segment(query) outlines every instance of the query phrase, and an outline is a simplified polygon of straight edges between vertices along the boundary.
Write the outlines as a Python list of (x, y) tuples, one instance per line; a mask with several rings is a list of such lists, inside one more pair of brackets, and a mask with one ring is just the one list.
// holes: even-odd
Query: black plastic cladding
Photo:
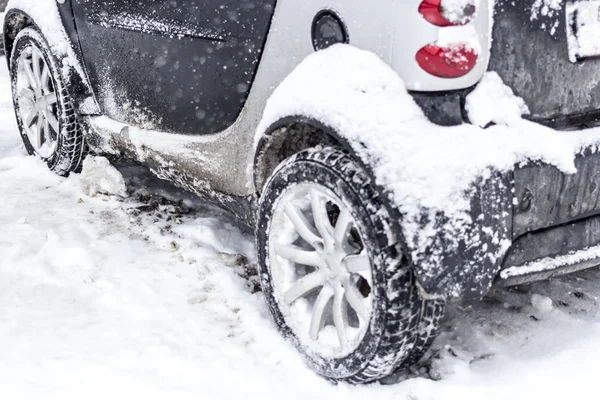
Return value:
[(231, 126), (239, 115), (246, 101), (257, 70), (275, 8), (276, 0), (221, 0), (216, 8), (214, 0), (191, 0), (176, 2), (168, 0), (120, 1), (90, 0), (86, 2), (72, 1), (79, 38), (91, 84), (104, 114), (124, 122), (162, 131), (189, 134), (210, 134), (222, 131)]
[(565, 4), (558, 10), (552, 10), (544, 15), (540, 11), (536, 18), (532, 20), (532, 8), (535, 0), (497, 0), (495, 6), (495, 19), (493, 31), (493, 42), (489, 69), (497, 72), (507, 85), (514, 89), (516, 94), (524, 99), (530, 110), (532, 119), (551, 126), (560, 127), (592, 121), (598, 118), (597, 110), (600, 106), (600, 58), (588, 59), (575, 63), (569, 62), (566, 26)]

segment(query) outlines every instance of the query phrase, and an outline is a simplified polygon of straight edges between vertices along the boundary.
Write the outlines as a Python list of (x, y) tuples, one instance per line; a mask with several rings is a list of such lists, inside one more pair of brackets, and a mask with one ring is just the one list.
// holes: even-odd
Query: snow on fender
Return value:
[(400, 212), (393, 228), (402, 230), (411, 261), (425, 294), (450, 298), (484, 296), (499, 270), (502, 257), (510, 244), (509, 235), (512, 201), (509, 176), (493, 165), (501, 165), (506, 172), (514, 166), (514, 153), (487, 154), (469, 143), (485, 131), (471, 125), (452, 128), (442, 128), (429, 122), (407, 91), (402, 80), (391, 68), (374, 54), (346, 45), (337, 45), (311, 55), (298, 66), (280, 85), (269, 100), (255, 138), (257, 152), (260, 141), (282, 121), (301, 117), (325, 126), (352, 149), (358, 159), (372, 170), (383, 199)]

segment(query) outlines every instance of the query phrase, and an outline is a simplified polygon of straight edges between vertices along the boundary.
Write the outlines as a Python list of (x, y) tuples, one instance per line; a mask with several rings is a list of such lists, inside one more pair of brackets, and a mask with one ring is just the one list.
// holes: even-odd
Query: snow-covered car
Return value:
[(557, 131), (549, 128), (576, 128), (596, 122), (600, 92), (599, 44), (598, 1), (516, 0), (458, 0), (379, 0), (373, 4), (344, 0), (239, 0), (135, 1), (10, 0), (4, 20), (3, 35), (11, 78), (16, 116), (27, 151), (45, 160), (49, 168), (62, 176), (79, 170), (88, 152), (131, 157), (146, 164), (159, 175), (227, 209), (255, 229), (259, 271), (263, 292), (279, 331), (294, 344), (313, 370), (330, 379), (355, 383), (375, 381), (419, 360), (434, 339), (446, 302), (481, 299), (493, 286), (520, 284), (596, 265), (600, 252), (600, 158), (596, 153), (599, 135)]

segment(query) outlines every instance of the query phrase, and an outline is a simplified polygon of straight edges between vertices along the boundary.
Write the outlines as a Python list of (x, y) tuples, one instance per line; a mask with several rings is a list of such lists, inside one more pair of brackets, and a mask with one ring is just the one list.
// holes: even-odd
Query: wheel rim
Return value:
[(55, 153), (58, 143), (59, 124), (57, 95), (50, 74), (50, 69), (39, 49), (31, 46), (23, 50), (18, 60), (17, 75), (17, 95), (20, 116), (24, 130), (34, 151), (44, 159), (49, 159)]
[(269, 237), (269, 255), (274, 295), (287, 324), (305, 347), (322, 356), (339, 358), (350, 354), (359, 346), (367, 331), (371, 316), (373, 303), (371, 266), (368, 252), (359, 229), (348, 207), (331, 191), (315, 183), (302, 183), (289, 188), (281, 197), (274, 210)]

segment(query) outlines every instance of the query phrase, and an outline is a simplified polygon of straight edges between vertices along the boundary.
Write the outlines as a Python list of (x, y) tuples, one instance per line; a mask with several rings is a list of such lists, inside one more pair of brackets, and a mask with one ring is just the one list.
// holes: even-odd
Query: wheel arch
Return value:
[[(364, 146), (364, 144), (352, 142), (325, 123), (314, 118), (295, 115), (291, 115), (280, 119), (269, 127), (258, 141), (254, 158), (254, 182), (258, 197), (262, 193), (265, 183), (281, 162), (287, 158), (306, 149), (321, 146), (330, 146), (339, 147), (353, 156), (370, 177), (382, 202), (392, 217), (389, 228), (397, 232), (399, 236), (403, 252), (411, 264), (423, 296), (427, 298), (441, 298), (449, 300), (470, 300), (482, 298), (489, 290), (499, 270), (506, 250), (512, 228), (511, 219), (512, 214), (511, 199), (512, 176), (494, 171), (489, 179), (481, 179), (473, 185), (471, 197), (473, 221), (470, 228), (479, 236), (485, 237), (489, 227), (494, 227), (494, 234), (481, 242), (481, 247), (474, 247), (466, 240), (456, 248), (447, 246), (449, 236), (455, 233), (446, 226), (447, 220), (444, 215), (437, 215), (434, 222), (424, 219), (422, 229), (430, 228), (432, 223), (438, 230), (434, 247), (427, 250), (433, 261), (422, 263), (423, 253), (413, 260), (414, 249), (411, 249), (403, 233), (403, 216), (389, 189), (378, 183), (367, 153), (356, 151), (357, 146)], [(472, 269), (475, 274), (464, 274), (461, 266)], [(498, 257), (487, 256), (482, 248), (488, 249), (491, 254), (502, 254)]]
[(295, 115), (282, 118), (270, 126), (260, 138), (255, 149), (253, 174), (255, 187), (259, 196), (268, 179), (280, 163), (289, 157), (304, 150), (319, 146), (330, 146), (339, 147), (346, 151), (353, 152), (352, 148), (346, 139), (338, 134), (335, 130), (319, 120)]
[(3, 23), (3, 38), (7, 65), (10, 66), (10, 56), (12, 52), (14, 41), (20, 31), (30, 26), (35, 26), (38, 30), (39, 28), (27, 13), (17, 9), (11, 9), (6, 14)]
[[(78, 46), (73, 46), (72, 38), (70, 41), (66, 31), (61, 21), (41, 25), (37, 23), (33, 13), (21, 8), (12, 8), (6, 12), (3, 23), (3, 37), (6, 56), (6, 62), (10, 69), (10, 63), (11, 55), (15, 40), (20, 31), (28, 27), (33, 27), (40, 32), (45, 39), (49, 46), (51, 53), (58, 65), (62, 65), (61, 72), (62, 78), (67, 84), (67, 89), (73, 100), (73, 103), (77, 105), (76, 110), (77, 114), (95, 115), (101, 112), (86, 74)], [(60, 35), (64, 35), (64, 40), (68, 40), (67, 50), (59, 54), (49, 42), (48, 36), (51, 32), (59, 32)]]

